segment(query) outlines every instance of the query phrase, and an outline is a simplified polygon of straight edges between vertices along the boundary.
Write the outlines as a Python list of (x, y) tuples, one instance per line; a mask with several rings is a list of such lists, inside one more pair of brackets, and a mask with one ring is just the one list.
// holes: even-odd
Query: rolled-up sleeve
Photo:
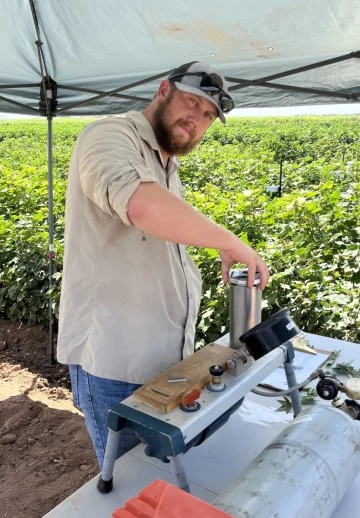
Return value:
[(98, 124), (93, 127), (89, 126), (79, 140), (77, 157), (80, 180), (84, 194), (104, 212), (114, 217), (120, 217), (124, 224), (131, 226), (132, 224), (127, 215), (129, 201), (141, 182), (159, 182), (155, 174), (147, 166), (140, 152), (138, 143), (130, 131), (106, 120), (103, 124)]

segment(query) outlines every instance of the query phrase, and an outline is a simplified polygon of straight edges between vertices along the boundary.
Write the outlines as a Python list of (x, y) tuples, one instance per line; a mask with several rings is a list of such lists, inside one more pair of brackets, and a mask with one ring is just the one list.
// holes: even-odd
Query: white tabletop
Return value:
[[(226, 424), (200, 446), (191, 449), (184, 457), (184, 463), (192, 494), (209, 503), (213, 502), (217, 494), (224, 490), (229, 484), (278, 434), (292, 419), (292, 415), (284, 412), (274, 412), (279, 405), (275, 398), (265, 398), (249, 393), (241, 407), (234, 413)], [(142, 445), (139, 445), (115, 462), (113, 491), (107, 495), (100, 494), (96, 488), (98, 476), (91, 480), (45, 516), (48, 518), (95, 518), (110, 517), (114, 510), (125, 505), (126, 501), (137, 496), (140, 490), (156, 479), (160, 479), (175, 484), (170, 464), (165, 464), (144, 454)], [(356, 344), (308, 334), (307, 336), (311, 344), (318, 348), (327, 350), (342, 349), (337, 362), (354, 360), (353, 366), (360, 369), (360, 344)], [(359, 475), (334, 513), (332, 518), (354, 518), (354, 509), (360, 508), (360, 476)], [(228, 342), (228, 335), (217, 342), (225, 346)], [(331, 404), (322, 400), (322, 404)]]

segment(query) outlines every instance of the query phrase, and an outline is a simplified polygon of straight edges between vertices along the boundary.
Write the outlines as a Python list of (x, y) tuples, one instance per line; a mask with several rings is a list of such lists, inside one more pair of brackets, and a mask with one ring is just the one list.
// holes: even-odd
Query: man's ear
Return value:
[(171, 90), (171, 86), (170, 82), (166, 79), (167, 80), (163, 80), (160, 85), (156, 96), (159, 102), (162, 102), (169, 94)]

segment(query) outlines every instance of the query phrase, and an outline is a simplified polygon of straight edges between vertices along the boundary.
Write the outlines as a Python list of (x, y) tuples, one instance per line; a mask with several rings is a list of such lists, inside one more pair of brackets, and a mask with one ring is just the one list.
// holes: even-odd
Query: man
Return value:
[[(255, 252), (229, 231), (215, 224), (185, 202), (181, 196), (181, 183), (177, 174), (180, 165), (175, 156), (187, 154), (200, 142), (203, 135), (217, 117), (225, 124), (224, 114), (234, 107), (223, 77), (210, 66), (197, 61), (180, 67), (161, 83), (156, 96), (143, 113), (131, 112), (122, 118), (100, 120), (86, 127), (79, 136), (70, 162), (66, 209), (64, 273), (61, 296), (57, 355), (59, 362), (69, 365), (75, 404), (81, 408), (101, 467), (103, 462), (107, 433), (106, 420), (107, 410), (131, 394), (138, 387), (194, 352), (195, 323), (200, 303), (201, 277), (197, 268), (185, 250), (184, 244), (219, 249), (223, 281), (227, 283), (229, 268), (239, 261), (249, 267), (249, 286), (251, 287), (256, 269), (261, 273), (261, 290), (265, 287), (269, 277), (268, 268)], [(126, 430), (121, 435), (118, 457), (138, 443), (133, 432)]]

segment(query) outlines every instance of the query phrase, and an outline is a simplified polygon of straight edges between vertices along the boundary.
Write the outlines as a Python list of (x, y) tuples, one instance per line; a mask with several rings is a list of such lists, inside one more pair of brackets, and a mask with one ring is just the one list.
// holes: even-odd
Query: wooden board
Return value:
[[(209, 371), (209, 367), (213, 365), (221, 365), (227, 371), (227, 359), (230, 357), (233, 350), (213, 343), (210, 343), (201, 349), (145, 384), (133, 393), (134, 400), (165, 413), (169, 412), (178, 406), (182, 401), (184, 397), (195, 389), (200, 389), (212, 380)], [(186, 382), (178, 382), (172, 383), (168, 382), (168, 378), (185, 378)]]

